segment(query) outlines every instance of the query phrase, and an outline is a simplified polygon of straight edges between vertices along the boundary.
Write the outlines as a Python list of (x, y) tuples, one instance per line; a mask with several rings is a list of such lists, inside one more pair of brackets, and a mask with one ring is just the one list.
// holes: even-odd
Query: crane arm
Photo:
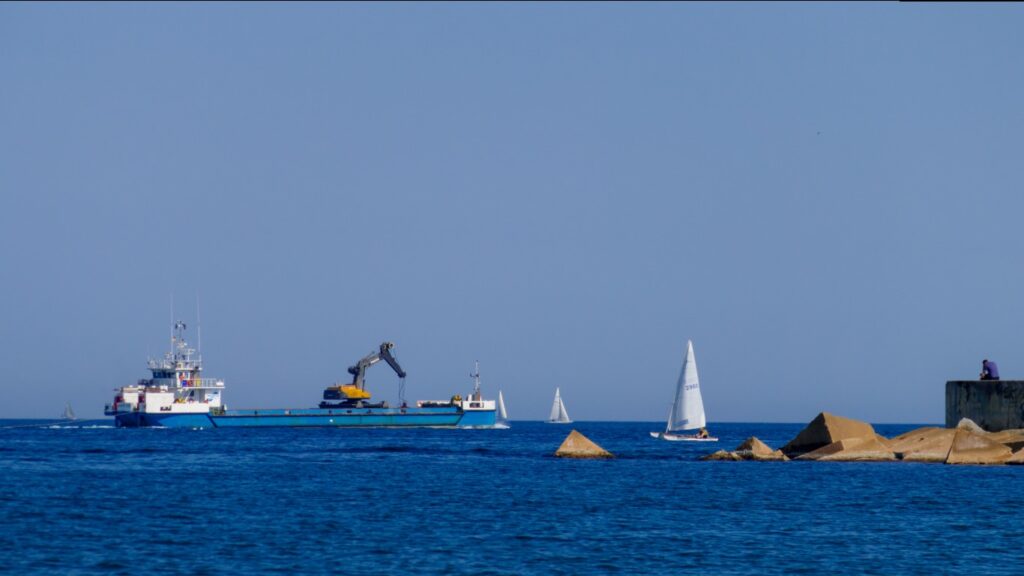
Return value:
[(388, 363), (398, 376), (400, 378), (406, 378), (406, 372), (401, 367), (393, 356), (390, 351), (393, 346), (393, 343), (387, 342), (381, 345), (380, 350), (380, 357), (384, 359)]
[(361, 390), (364, 389), (364, 378), (366, 369), (383, 359), (388, 363), (400, 378), (404, 378), (407, 375), (394, 358), (390, 351), (395, 345), (390, 342), (385, 342), (380, 345), (379, 350), (368, 355), (363, 358), (355, 365), (348, 368), (348, 372), (353, 376), (353, 380), (352, 384)]

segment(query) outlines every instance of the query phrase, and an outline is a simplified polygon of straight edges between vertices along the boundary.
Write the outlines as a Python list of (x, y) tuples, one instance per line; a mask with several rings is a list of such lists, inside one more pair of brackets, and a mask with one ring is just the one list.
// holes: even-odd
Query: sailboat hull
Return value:
[(650, 434), (652, 438), (675, 442), (680, 441), (707, 442), (716, 442), (720, 439), (713, 437), (700, 438), (695, 435), (682, 435), (663, 432), (651, 432)]

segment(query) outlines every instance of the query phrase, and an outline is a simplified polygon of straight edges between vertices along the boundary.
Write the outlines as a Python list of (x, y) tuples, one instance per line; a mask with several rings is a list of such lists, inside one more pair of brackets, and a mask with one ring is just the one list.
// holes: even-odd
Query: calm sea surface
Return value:
[[(629, 574), (902, 573), (1024, 574), (1024, 467), (964, 467), (893, 463), (769, 463), (699, 462), (697, 457), (720, 447), (730, 449), (752, 434), (776, 448), (795, 435), (802, 425), (754, 424), (711, 424), (720, 444), (666, 443), (647, 437), (660, 424), (582, 422), (571, 425), (617, 455), (613, 461), (564, 461), (551, 456), (571, 427), (516, 421), (509, 430), (348, 430), (326, 429), (226, 430), (122, 430), (105, 427), (16, 427), (26, 421), (0, 421), (0, 573), (134, 574), (335, 573), (556, 574), (613, 573)], [(881, 426), (879, 432), (892, 436), (915, 426)]]

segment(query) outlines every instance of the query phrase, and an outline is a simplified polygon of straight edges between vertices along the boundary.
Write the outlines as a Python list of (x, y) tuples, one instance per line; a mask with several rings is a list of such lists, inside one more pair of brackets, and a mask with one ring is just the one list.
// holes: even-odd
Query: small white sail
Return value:
[(498, 414), (499, 420), (504, 421), (508, 419), (507, 413), (502, 393), (499, 389), (498, 404)]
[(548, 422), (557, 422), (559, 418), (561, 401), (560, 395), (560, 391), (557, 387), (554, 399), (549, 418)]
[(560, 389), (556, 388), (555, 396), (548, 423), (572, 423), (568, 415), (563, 401), (560, 395)]
[(678, 381), (673, 406), (667, 424), (666, 432), (671, 432), (681, 430), (692, 430), (705, 427), (706, 422), (699, 382), (697, 367), (692, 342), (688, 341), (687, 352)]
[(62, 418), (68, 420), (75, 420), (76, 417), (70, 403), (66, 403), (66, 406), (62, 414)]

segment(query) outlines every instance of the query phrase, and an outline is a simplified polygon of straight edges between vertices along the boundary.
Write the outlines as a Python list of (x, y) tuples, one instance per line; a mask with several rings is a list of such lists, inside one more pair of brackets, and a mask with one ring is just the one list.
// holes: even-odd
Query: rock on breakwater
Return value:
[(791, 459), (824, 447), (839, 441), (848, 439), (872, 437), (876, 436), (874, 429), (870, 424), (860, 421), (831, 414), (826, 412), (821, 412), (792, 440), (780, 449)]
[(988, 432), (969, 419), (961, 419), (955, 428), (924, 427), (904, 433), (892, 439), (877, 434), (872, 426), (867, 423), (826, 413), (821, 413), (792, 440), (783, 447), (776, 458), (769, 447), (756, 438), (750, 438), (732, 452), (720, 450), (701, 459), (706, 460), (788, 460), (857, 462), (872, 461), (896, 461), (986, 465), (1009, 464), (1024, 464), (1024, 430), (1019, 429)]
[(702, 458), (704, 460), (737, 460), (778, 461), (784, 461), (789, 459), (779, 450), (772, 450), (769, 446), (759, 439), (755, 437), (749, 437), (743, 442), (732, 452), (721, 450), (715, 452)]

